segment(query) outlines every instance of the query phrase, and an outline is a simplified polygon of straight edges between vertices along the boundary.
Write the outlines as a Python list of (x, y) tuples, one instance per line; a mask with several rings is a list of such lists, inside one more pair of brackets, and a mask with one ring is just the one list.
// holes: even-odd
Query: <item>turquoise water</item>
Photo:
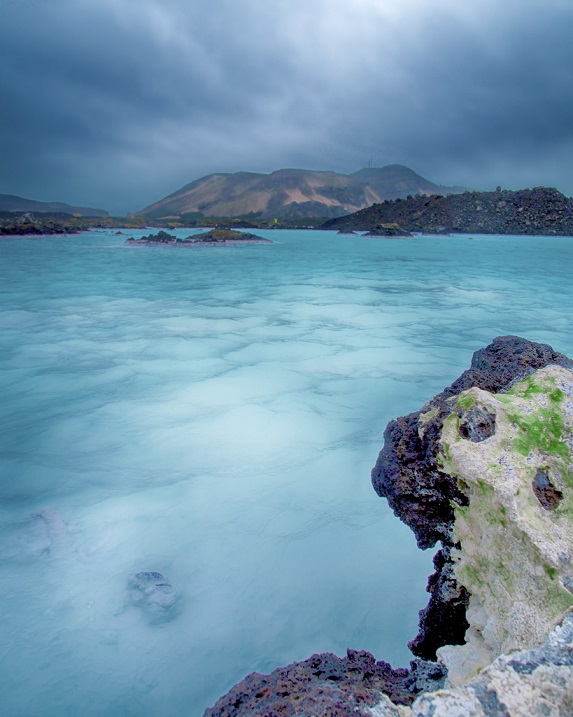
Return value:
[[(367, 649), (397, 666), (409, 663), (406, 641), (414, 636), (432, 555), (417, 550), (412, 536), (374, 493), (369, 478), (389, 419), (418, 408), (468, 367), (472, 353), (498, 335), (512, 333), (549, 344), (573, 357), (572, 239), (567, 238), (427, 237), (408, 240), (347, 237), (318, 232), (262, 232), (273, 245), (181, 250), (124, 247), (124, 237), (101, 231), (67, 238), (24, 238), (0, 240), (0, 471), (0, 688), (5, 714), (19, 717), (197, 715), (250, 670), (267, 671), (320, 650), (344, 654), (347, 647)], [(179, 610), (171, 621), (152, 625), (138, 606), (131, 605), (126, 583), (133, 574), (148, 570), (163, 572), (180, 595)]]

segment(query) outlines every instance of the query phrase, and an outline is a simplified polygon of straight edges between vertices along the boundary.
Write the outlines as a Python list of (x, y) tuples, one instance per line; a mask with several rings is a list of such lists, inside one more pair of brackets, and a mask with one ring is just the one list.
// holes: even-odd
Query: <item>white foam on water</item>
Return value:
[[(410, 658), (405, 643), (416, 634), (417, 612), (426, 602), (425, 586), (432, 555), (417, 550), (413, 537), (373, 492), (369, 478), (388, 420), (416, 409), (468, 367), (472, 352), (500, 334), (514, 333), (553, 344), (558, 351), (573, 354), (569, 265), (573, 246), (567, 238), (425, 238), (413, 241), (344, 238), (321, 232), (265, 232), (274, 245), (225, 251), (121, 251), (123, 238), (103, 231), (64, 239), (3, 240), (0, 268), (0, 386), (4, 398), (0, 418), (0, 687), (4, 712), (12, 717), (98, 716), (197, 715), (250, 670), (266, 671), (321, 650), (343, 655), (347, 647), (372, 650), (377, 658), (405, 666)], [(143, 571), (161, 572), (180, 595), (173, 619), (154, 624), (129, 598), (129, 577)]]

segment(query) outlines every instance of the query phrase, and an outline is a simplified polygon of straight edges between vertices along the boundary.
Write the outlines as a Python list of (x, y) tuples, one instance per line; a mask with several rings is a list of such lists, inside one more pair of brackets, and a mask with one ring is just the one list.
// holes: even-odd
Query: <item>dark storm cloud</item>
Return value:
[[(393, 55), (394, 63), (380, 69), (380, 75), (395, 73), (396, 81), (383, 79), (375, 92), (371, 84), (368, 93), (356, 88), (354, 104), (360, 106), (361, 118), (351, 123), (351, 114), (346, 115), (337, 132), (346, 146), (356, 146), (359, 137), (367, 138), (377, 161), (398, 161), (408, 164), (440, 181), (459, 183), (486, 188), (498, 184), (518, 186), (546, 183), (558, 184), (566, 191), (573, 192), (573, 177), (569, 168), (573, 152), (573, 106), (571, 89), (573, 77), (573, 53), (570, 36), (573, 18), (572, 8), (561, 3), (545, 5), (525, 2), (496, 7), (483, 3), (479, 16), (457, 16), (444, 12), (420, 18), (408, 27), (406, 47)], [(375, 131), (374, 117), (378, 118), (379, 132)]]
[(430, 4), (417, 0), (297, 0), (268, 2), (264, 0), (102, 0), (96, 4), (87, 0), (0, 0), (0, 191), (101, 206), (114, 210), (134, 210), (211, 171), (269, 171), (286, 165), (352, 171), (372, 160), (379, 164), (401, 161), (437, 182), (483, 187), (553, 184), (573, 194), (573, 146), (572, 51), (573, 5), (560, 0), (476, 1), (437, 0)]

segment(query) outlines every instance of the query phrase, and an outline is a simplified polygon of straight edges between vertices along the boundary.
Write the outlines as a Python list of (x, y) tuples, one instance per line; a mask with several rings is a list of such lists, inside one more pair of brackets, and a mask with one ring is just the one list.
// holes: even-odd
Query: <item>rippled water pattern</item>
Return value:
[[(124, 237), (101, 231), (69, 238), (25, 238), (0, 240), (0, 382), (1, 388), (0, 637), (2, 713), (14, 717), (100, 717), (195, 716), (249, 671), (267, 672), (279, 665), (327, 650), (343, 655), (347, 647), (368, 649), (398, 666), (409, 662), (405, 642), (414, 635), (432, 555), (417, 550), (412, 536), (371, 489), (369, 477), (388, 419), (414, 410), (467, 367), (473, 351), (500, 334), (516, 333), (573, 355), (571, 271), (573, 246), (571, 238), (434, 237), (407, 240), (346, 237), (317, 232), (266, 232), (273, 245), (183, 250), (124, 247)], [(129, 598), (128, 579), (139, 571), (160, 571), (179, 593), (178, 611), (170, 622), (154, 623)]]

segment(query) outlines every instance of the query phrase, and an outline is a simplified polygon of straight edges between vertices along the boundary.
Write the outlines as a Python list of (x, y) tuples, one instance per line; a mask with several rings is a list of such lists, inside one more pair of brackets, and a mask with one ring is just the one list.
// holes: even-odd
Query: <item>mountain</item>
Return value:
[(46, 214), (67, 214), (71, 215), (78, 214), (84, 216), (108, 216), (108, 212), (104, 210), (95, 208), (75, 206), (60, 202), (43, 202), (24, 198), (14, 195), (4, 194), (0, 194), (0, 212)]
[(427, 197), (415, 197), (375, 204), (368, 208), (346, 216), (325, 222), (320, 228), (343, 231), (374, 231), (383, 225), (396, 224), (402, 229), (411, 232), (440, 233), (515, 234), (573, 236), (573, 201), (554, 188), (537, 187), (515, 191), (497, 189), (493, 192), (466, 192), (448, 196), (434, 195)]
[(212, 174), (192, 182), (170, 195), (136, 213), (152, 218), (192, 214), (217, 217), (240, 217), (248, 215), (255, 215), (260, 218), (338, 217), (371, 205), (376, 202), (417, 194), (429, 195), (437, 193), (462, 192), (463, 188), (439, 186), (423, 178), (410, 169), (401, 165), (390, 165), (382, 168), (366, 168), (349, 175), (334, 172), (293, 169), (283, 169), (267, 174), (245, 172)]

